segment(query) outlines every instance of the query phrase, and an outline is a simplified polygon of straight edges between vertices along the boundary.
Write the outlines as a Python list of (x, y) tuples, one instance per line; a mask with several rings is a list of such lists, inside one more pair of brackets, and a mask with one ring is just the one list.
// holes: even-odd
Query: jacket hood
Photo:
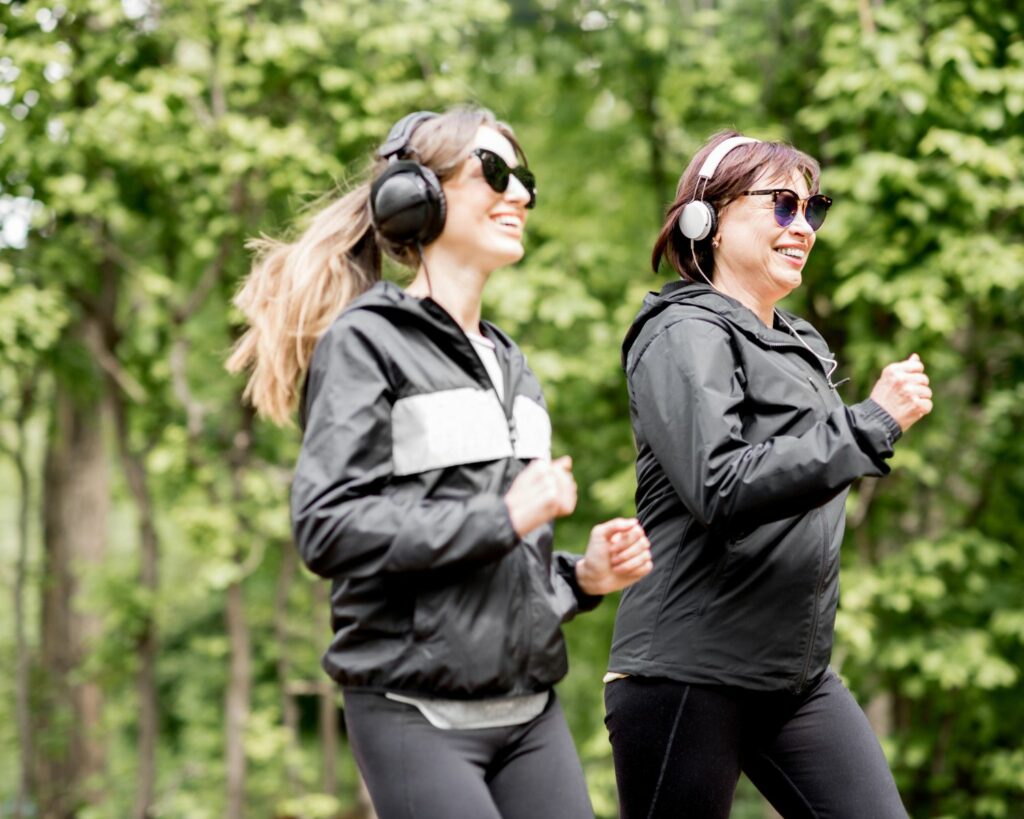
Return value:
[[(394, 283), (387, 281), (380, 281), (358, 297), (342, 313), (358, 310), (365, 310), (383, 315), (392, 323), (398, 325), (407, 324), (418, 325), (440, 343), (446, 341), (457, 346), (465, 346), (467, 342), (463, 330), (445, 308), (431, 298), (420, 298), (410, 295)], [(509, 337), (492, 323), (482, 319), (481, 326), (483, 334), (502, 347), (510, 349), (516, 347)], [(472, 360), (476, 360), (474, 352)]]
[[(720, 321), (724, 319), (756, 343), (766, 346), (795, 346), (805, 349), (786, 327), (768, 327), (748, 308), (737, 300), (704, 283), (677, 280), (667, 284), (658, 292), (649, 292), (645, 297), (641, 308), (623, 340), (621, 365), (626, 369), (630, 350), (648, 324), (659, 317), (665, 310), (674, 305), (682, 305), (706, 312)], [(807, 321), (787, 311), (776, 308), (776, 312), (784, 317), (805, 342), (819, 355), (829, 356), (829, 350), (819, 335)]]

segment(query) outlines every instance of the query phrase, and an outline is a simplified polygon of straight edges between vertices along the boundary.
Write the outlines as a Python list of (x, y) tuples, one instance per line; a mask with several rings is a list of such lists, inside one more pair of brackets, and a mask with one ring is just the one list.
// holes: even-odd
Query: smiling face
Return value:
[(443, 185), (447, 206), (447, 213), (444, 230), (433, 245), (455, 263), (487, 273), (519, 260), (525, 254), (522, 241), (526, 220), (526, 208), (531, 196), (516, 177), (511, 175), (506, 191), (500, 193), (493, 190), (484, 178), (480, 158), (471, 154), (472, 149), (483, 148), (498, 154), (511, 168), (520, 163), (509, 140), (491, 127), (481, 125), (469, 147), (470, 155)]
[[(734, 283), (764, 302), (774, 304), (801, 284), (803, 269), (815, 241), (815, 233), (806, 221), (803, 207), (790, 225), (782, 228), (775, 222), (773, 197), (769, 195), (739, 196), (721, 211), (716, 237), (720, 246), (714, 251), (716, 283)], [(750, 185), (751, 190), (790, 188), (804, 200), (809, 194), (806, 180), (798, 172), (788, 176), (767, 170)]]

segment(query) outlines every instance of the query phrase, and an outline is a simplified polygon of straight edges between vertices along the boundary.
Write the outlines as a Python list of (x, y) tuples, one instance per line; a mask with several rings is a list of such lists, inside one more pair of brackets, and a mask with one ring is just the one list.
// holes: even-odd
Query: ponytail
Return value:
[(230, 373), (252, 370), (243, 397), (251, 402), (259, 414), (282, 426), (289, 423), (297, 401), (300, 381), (308, 366), (315, 344), (346, 305), (381, 279), (381, 254), (374, 235), (369, 208), (369, 183), (364, 183), (319, 211), (301, 236), (291, 244), (264, 236), (249, 241), (246, 247), (256, 252), (253, 267), (234, 300), (250, 325), (235, 346), (225, 365)]

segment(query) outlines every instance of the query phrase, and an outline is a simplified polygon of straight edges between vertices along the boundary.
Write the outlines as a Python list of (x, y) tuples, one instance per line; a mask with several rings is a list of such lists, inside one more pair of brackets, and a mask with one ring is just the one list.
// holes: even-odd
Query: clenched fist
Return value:
[(650, 573), (653, 567), (649, 542), (641, 525), (635, 518), (626, 519), (616, 518), (593, 527), (584, 557), (576, 565), (576, 576), (581, 589), (589, 595), (602, 595), (627, 587)]
[(924, 366), (919, 356), (915, 353), (905, 360), (890, 364), (883, 369), (881, 376), (872, 390), (870, 397), (893, 417), (904, 432), (924, 416), (933, 411), (932, 392)]
[(504, 498), (514, 530), (521, 537), (539, 526), (572, 513), (577, 502), (577, 488), (571, 472), (572, 466), (571, 456), (564, 456), (553, 461), (537, 460), (531, 462), (514, 480)]

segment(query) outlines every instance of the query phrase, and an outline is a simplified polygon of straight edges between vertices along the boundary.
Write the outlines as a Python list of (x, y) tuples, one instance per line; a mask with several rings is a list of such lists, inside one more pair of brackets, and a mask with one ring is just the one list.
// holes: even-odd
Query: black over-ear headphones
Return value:
[(692, 241), (702, 240), (714, 233), (717, 225), (717, 215), (714, 207), (702, 199), (707, 186), (724, 157), (735, 148), (745, 144), (756, 143), (761, 141), (750, 137), (736, 136), (724, 140), (711, 152), (700, 168), (694, 192), (694, 199), (685, 205), (677, 220), (680, 231), (684, 236)]
[(421, 111), (406, 115), (394, 125), (377, 153), (380, 158), (388, 160), (389, 164), (370, 187), (370, 203), (373, 225), (381, 237), (390, 243), (401, 246), (428, 244), (438, 237), (443, 230), (446, 214), (446, 203), (440, 181), (432, 170), (419, 162), (407, 158), (410, 154), (409, 143), (416, 129), (424, 122), (438, 116), (435, 112)]

